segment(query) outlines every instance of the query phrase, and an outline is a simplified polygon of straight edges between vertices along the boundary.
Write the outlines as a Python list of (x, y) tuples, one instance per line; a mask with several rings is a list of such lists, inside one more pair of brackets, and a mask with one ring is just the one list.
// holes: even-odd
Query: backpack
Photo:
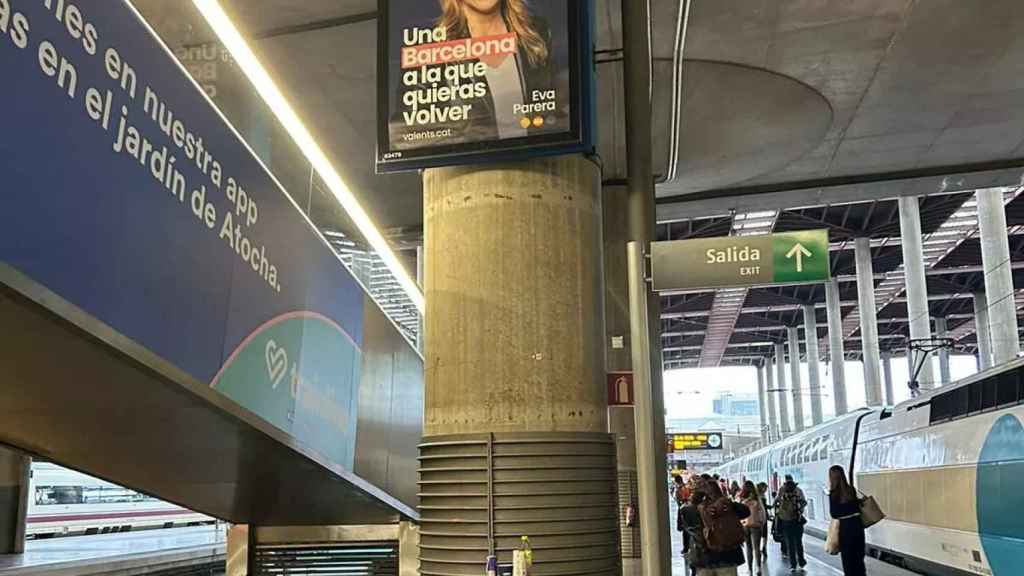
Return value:
[(744, 530), (736, 513), (732, 502), (725, 496), (715, 501), (703, 504), (699, 507), (699, 511), (703, 526), (703, 537), (709, 551), (722, 553), (742, 547), (745, 540)]
[(744, 502), (750, 509), (751, 515), (742, 521), (743, 525), (747, 527), (758, 528), (763, 527), (766, 522), (766, 512), (760, 500), (756, 498)]
[(787, 521), (794, 521), (798, 519), (800, 515), (800, 509), (796, 491), (786, 490), (779, 495), (781, 496), (777, 506), (776, 516), (778, 520)]

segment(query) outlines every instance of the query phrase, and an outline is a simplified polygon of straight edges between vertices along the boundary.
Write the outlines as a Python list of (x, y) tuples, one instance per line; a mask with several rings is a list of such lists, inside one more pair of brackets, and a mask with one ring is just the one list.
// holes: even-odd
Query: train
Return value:
[(26, 539), (37, 539), (64, 536), (97, 534), (145, 529), (191, 526), (216, 523), (215, 519), (113, 484), (62, 467), (52, 463), (36, 461), (32, 465), (26, 524)]
[(1024, 360), (1020, 359), (927, 392), (896, 406), (856, 410), (728, 462), (712, 471), (729, 480), (766, 482), (774, 494), (785, 475), (792, 475), (807, 495), (807, 532), (824, 538), (829, 522), (827, 472), (832, 465), (844, 466), (857, 490), (875, 497), (888, 517), (866, 531), (870, 555), (914, 571), (937, 576), (1018, 576), (1024, 573), (1024, 412)]

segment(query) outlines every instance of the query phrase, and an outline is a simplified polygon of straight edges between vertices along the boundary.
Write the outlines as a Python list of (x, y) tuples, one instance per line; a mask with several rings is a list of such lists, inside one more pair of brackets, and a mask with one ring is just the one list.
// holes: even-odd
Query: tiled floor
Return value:
[[(801, 576), (843, 576), (839, 557), (831, 556), (825, 553), (822, 540), (809, 536), (805, 536), (805, 553), (808, 563)], [(769, 546), (769, 556), (764, 576), (784, 576), (790, 574), (788, 562), (781, 557), (780, 546), (772, 541)], [(914, 576), (913, 573), (869, 558), (867, 562), (869, 576)], [(681, 543), (678, 531), (673, 533), (673, 551), (672, 576), (689, 576), (681, 551)], [(624, 563), (624, 576), (643, 576), (639, 560), (627, 559)], [(745, 565), (738, 569), (738, 576), (753, 576), (747, 570)]]

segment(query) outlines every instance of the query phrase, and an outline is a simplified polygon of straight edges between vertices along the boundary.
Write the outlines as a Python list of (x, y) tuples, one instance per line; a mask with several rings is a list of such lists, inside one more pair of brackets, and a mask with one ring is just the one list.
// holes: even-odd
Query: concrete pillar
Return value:
[(776, 405), (775, 376), (775, 369), (773, 365), (771, 357), (766, 357), (764, 361), (766, 382), (766, 398), (769, 414), (769, 441), (776, 441), (779, 437), (779, 419)]
[(989, 316), (989, 309), (987, 297), (985, 292), (976, 292), (973, 294), (974, 316), (978, 353), (979, 371), (987, 369), (993, 366), (993, 360), (991, 340), (991, 326)]
[(794, 432), (797, 433), (803, 431), (805, 427), (803, 407), (803, 394), (800, 369), (800, 354), (798, 328), (794, 326), (787, 327), (791, 393), (792, 391)]
[(0, 554), (19, 554), (24, 552), (24, 545), (27, 510), (28, 510), (31, 460), (26, 455), (0, 446)]
[(845, 384), (845, 353), (843, 341), (842, 316), (838, 285), (837, 281), (828, 281), (825, 287), (829, 345), (829, 355), (833, 387), (833, 394), (836, 416), (848, 413), (848, 405)]
[(803, 310), (806, 354), (809, 378), (809, 392), (811, 404), (812, 422), (814, 426), (823, 422), (822, 397), (822, 389), (820, 379), (820, 371), (819, 350), (817, 334), (817, 323), (814, 305), (804, 305)]
[(767, 433), (768, 426), (765, 374), (766, 368), (761, 365), (756, 366), (758, 386), (758, 399), (761, 436), (762, 442), (768, 442), (768, 437)]
[(894, 399), (894, 387), (892, 375), (891, 358), (891, 352), (886, 351), (882, 353), (881, 357), (882, 361), (882, 367), (884, 380), (885, 400), (885, 404), (890, 406), (895, 404)]
[[(950, 358), (950, 348), (943, 347), (939, 349), (938, 353), (939, 363), (939, 373), (940, 371), (939, 381), (942, 386), (951, 382)], [(935, 338), (942, 339), (948, 338), (948, 326), (946, 317), (938, 317), (934, 319), (935, 327)]]
[[(587, 525), (611, 541), (618, 537), (615, 446), (608, 432), (601, 244), (600, 170), (583, 156), (564, 156), (523, 162), (427, 169), (424, 173), (425, 268), (425, 339), (424, 440), (421, 453), (443, 456), (460, 455), (457, 442), (499, 442), (541, 454), (553, 446), (561, 446), (565, 466), (583, 465), (576, 459), (610, 452), (596, 460), (607, 470), (593, 471), (597, 484), (578, 485), (576, 490), (607, 494), (607, 501), (578, 499), (570, 492), (563, 498), (580, 504), (558, 514), (543, 515), (532, 527), (536, 561), (542, 563), (572, 553), (595, 558), (586, 568), (599, 573), (621, 570), (617, 546), (611, 555), (606, 544), (591, 546), (595, 538), (544, 535), (569, 531), (587, 517), (604, 519)], [(421, 500), (423, 546), (444, 546), (436, 533), (450, 529), (450, 518), (477, 514), (478, 497), (453, 497), (449, 494), (478, 492), (480, 473), (446, 472), (437, 460), (424, 462), (420, 477), (442, 479), (450, 485)], [(515, 472), (518, 480), (535, 482), (523, 506), (537, 506), (549, 475), (534, 465)], [(464, 569), (459, 552), (432, 549), (435, 570), (450, 572)], [(488, 550), (512, 544), (482, 534), (461, 545)], [(486, 466), (503, 466), (499, 458)], [(511, 556), (502, 550), (502, 562)]]
[(789, 415), (786, 392), (787, 391), (785, 371), (785, 355), (784, 344), (780, 342), (775, 344), (775, 354), (777, 383), (776, 386), (776, 397), (778, 405), (780, 418), (779, 437), (782, 438), (788, 437), (792, 432), (791, 423)]
[(998, 189), (985, 189), (976, 191), (978, 203), (978, 215), (985, 285), (985, 291), (988, 301), (990, 332), (993, 365), (998, 365), (1015, 359), (1020, 351), (1017, 315), (1009, 250), (1005, 210), (1002, 191)]
[(874, 277), (870, 244), (870, 239), (866, 237), (855, 238), (855, 251), (858, 297), (858, 308), (862, 348), (862, 359), (864, 374), (865, 398), (868, 406), (880, 406), (882, 401), (879, 343), (877, 324), (877, 314), (874, 290)]
[[(900, 218), (901, 244), (905, 277), (906, 293), (910, 336), (911, 340), (928, 340), (932, 338), (929, 306), (923, 256), (923, 246), (918, 199), (914, 197), (902, 197), (898, 199)], [(921, 367), (917, 379), (921, 391), (935, 388), (935, 380), (931, 364), (927, 359), (927, 355), (924, 351), (914, 352), (914, 362)]]

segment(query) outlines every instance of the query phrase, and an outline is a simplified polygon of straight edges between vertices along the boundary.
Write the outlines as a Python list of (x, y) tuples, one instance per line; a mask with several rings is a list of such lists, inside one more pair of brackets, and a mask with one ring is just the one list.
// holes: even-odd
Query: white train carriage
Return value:
[(827, 469), (836, 463), (853, 472), (856, 488), (876, 497), (889, 518), (867, 531), (867, 541), (872, 553), (928, 574), (948, 576), (956, 575), (1017, 576), (1024, 572), (1024, 433), (1024, 361), (1017, 361), (933, 391), (892, 408), (857, 411), (793, 436), (720, 467), (715, 472), (731, 480), (766, 481), (774, 492), (785, 474), (791, 474), (802, 487), (808, 500), (808, 531), (822, 535), (828, 526)]
[(213, 523), (215, 519), (47, 462), (33, 462), (26, 532), (26, 537), (35, 538), (115, 532), (154, 528), (165, 528)]

